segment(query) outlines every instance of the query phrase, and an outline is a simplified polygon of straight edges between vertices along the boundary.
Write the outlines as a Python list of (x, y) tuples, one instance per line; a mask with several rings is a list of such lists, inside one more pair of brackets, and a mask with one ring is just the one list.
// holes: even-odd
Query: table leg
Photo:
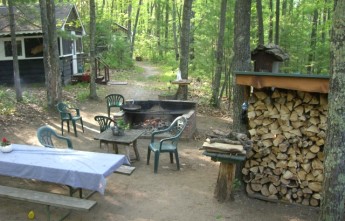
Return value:
[(113, 143), (113, 150), (114, 150), (117, 155), (118, 153), (118, 147), (116, 143)]
[(129, 162), (131, 162), (129, 151), (129, 146), (126, 145), (125, 147), (126, 155), (127, 157)]
[(136, 156), (136, 160), (140, 161), (140, 157), (139, 152), (137, 148), (137, 141), (136, 139), (133, 143), (133, 148)]

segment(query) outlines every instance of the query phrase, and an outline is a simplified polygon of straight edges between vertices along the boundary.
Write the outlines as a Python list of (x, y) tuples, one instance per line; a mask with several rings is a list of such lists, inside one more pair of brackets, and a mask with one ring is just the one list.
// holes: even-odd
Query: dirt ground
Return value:
[[(207, 157), (202, 155), (202, 150), (199, 150), (204, 140), (205, 133), (212, 129), (228, 130), (231, 122), (230, 117), (224, 118), (214, 117), (207, 114), (197, 114), (197, 136), (201, 139), (182, 140), (179, 144), (181, 170), (177, 172), (175, 164), (170, 164), (167, 154), (162, 154), (159, 164), (158, 174), (153, 174), (153, 158), (150, 165), (146, 165), (147, 146), (150, 140), (139, 138), (138, 147), (141, 157), (141, 161), (136, 161), (131, 164), (136, 168), (132, 175), (128, 176), (115, 173), (108, 177), (105, 195), (95, 193), (90, 199), (97, 201), (97, 205), (89, 212), (79, 212), (73, 211), (66, 220), (75, 221), (99, 221), (189, 221), (194, 220), (203, 221), (216, 220), (247, 221), (313, 221), (318, 219), (318, 209), (310, 207), (280, 203), (274, 203), (248, 198), (241, 188), (234, 192), (234, 201), (223, 203), (219, 203), (213, 196), (218, 170), (219, 163), (213, 162)], [(39, 126), (48, 124), (60, 133), (60, 121), (57, 113), (47, 113), (38, 107), (32, 106), (28, 112), (11, 117), (9, 121), (0, 118), (0, 136), (5, 136), (14, 143), (39, 145), (36, 135), (36, 131)], [(73, 133), (67, 134), (72, 140), (75, 149), (99, 152), (107, 152), (106, 145), (99, 147), (99, 142), (93, 139), (99, 128), (93, 118), (96, 115), (106, 115), (106, 107), (104, 98), (98, 101), (90, 101), (80, 104), (85, 127), (85, 134), (78, 125), (78, 137), (74, 137)], [(12, 221), (17, 220), (28, 220), (27, 213), (32, 209), (35, 213), (35, 220), (46, 220), (45, 207), (41, 205), (0, 198), (0, 220)], [(158, 92), (150, 90), (148, 86), (143, 83), (128, 79), (128, 85), (115, 85), (101, 86), (109, 93), (121, 93), (128, 99), (157, 99)], [(67, 195), (69, 189), (60, 185), (29, 180), (0, 176), (0, 185), (7, 185), (53, 192)], [(147, 64), (142, 62), (138, 64), (145, 69), (144, 76), (159, 74), (158, 70)], [(52, 207), (53, 220), (57, 220), (67, 210)]]

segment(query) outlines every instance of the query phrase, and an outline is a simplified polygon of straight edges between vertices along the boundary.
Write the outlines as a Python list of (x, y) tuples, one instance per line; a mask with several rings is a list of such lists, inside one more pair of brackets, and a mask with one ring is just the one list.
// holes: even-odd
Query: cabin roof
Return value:
[[(16, 35), (36, 34), (42, 34), (42, 29), (40, 15), (40, 8), (38, 4), (33, 5), (25, 5), (15, 6), (14, 10), (16, 25)], [(64, 30), (66, 25), (69, 18), (72, 14), (75, 14), (81, 26), (83, 35), (85, 33), (84, 28), (81, 22), (76, 8), (73, 4), (64, 3), (62, 4), (60, 3), (55, 5), (55, 12), (57, 27), (57, 29), (61, 29)], [(7, 6), (0, 6), (0, 36), (6, 36), (10, 35), (10, 28), (8, 8)]]

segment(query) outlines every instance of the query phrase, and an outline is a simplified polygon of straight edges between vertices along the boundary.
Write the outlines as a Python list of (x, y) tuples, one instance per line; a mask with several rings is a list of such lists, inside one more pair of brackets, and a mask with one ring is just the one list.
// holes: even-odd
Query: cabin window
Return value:
[(25, 49), (25, 53), (26, 57), (43, 57), (43, 38), (26, 38), (25, 40), (24, 38)]
[(63, 55), (67, 55), (72, 54), (72, 40), (70, 40), (62, 39), (63, 53)]
[[(10, 57), (14, 56), (12, 54), (12, 45), (11, 41), (6, 41), (4, 43), (5, 51), (5, 55), (6, 57)], [(22, 56), (22, 46), (21, 41), (17, 41), (17, 54), (18, 56)]]
[(77, 38), (76, 43), (76, 51), (79, 53), (83, 51), (82, 48), (82, 39), (81, 38)]

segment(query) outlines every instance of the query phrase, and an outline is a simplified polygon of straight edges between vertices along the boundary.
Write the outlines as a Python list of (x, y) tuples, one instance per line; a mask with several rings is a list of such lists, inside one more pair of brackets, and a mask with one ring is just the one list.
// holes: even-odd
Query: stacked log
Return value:
[(259, 195), (271, 200), (281, 200), (293, 203), (299, 203), (304, 205), (319, 206), (320, 203), (322, 184), (324, 177), (324, 166), (323, 168), (324, 155), (323, 150), (326, 137), (327, 123), (327, 115), (328, 103), (326, 94), (321, 94), (279, 89), (266, 91), (254, 91), (249, 99), (248, 105), (249, 132), (253, 143), (252, 150), (247, 152), (247, 160), (242, 171), (246, 185), (247, 193), (252, 196)]

